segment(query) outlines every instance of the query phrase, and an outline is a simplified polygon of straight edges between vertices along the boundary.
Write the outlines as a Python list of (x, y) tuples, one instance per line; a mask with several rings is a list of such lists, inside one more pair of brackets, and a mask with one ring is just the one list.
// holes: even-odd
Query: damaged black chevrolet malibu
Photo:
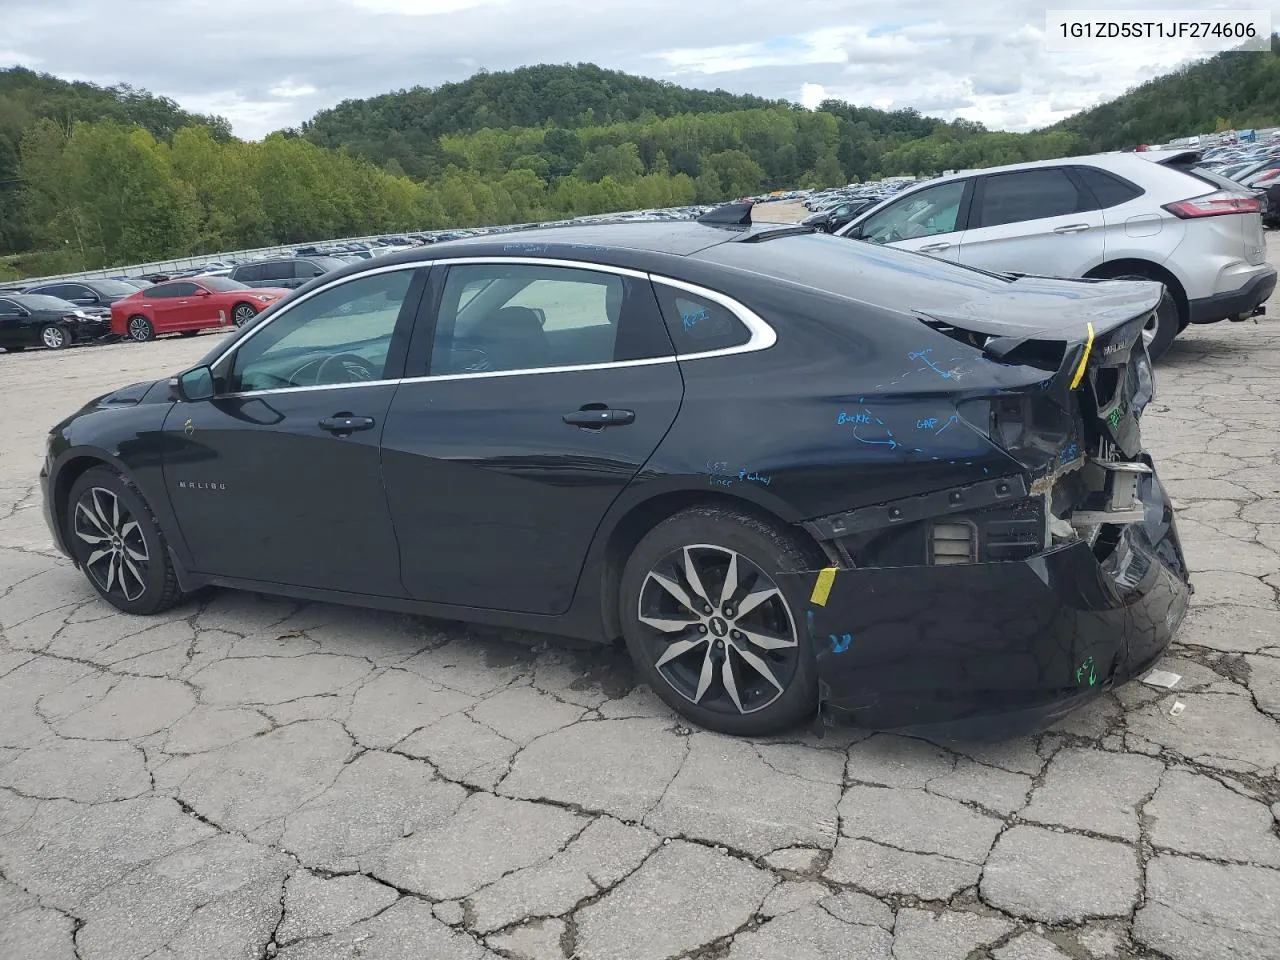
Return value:
[(626, 643), (641, 676), (675, 709), (699, 725), (737, 735), (780, 731), (816, 713), (880, 727), (966, 726), (990, 734), (1047, 722), (1142, 671), (1159, 657), (1184, 614), (1190, 589), (1171, 507), (1140, 437), (1139, 420), (1155, 389), (1141, 328), (1162, 297), (1158, 283), (1003, 276), (789, 227), (751, 223), (749, 211), (733, 206), (694, 222), (609, 224), (533, 230), (434, 246), (348, 267), (309, 282), (172, 379), (122, 388), (93, 402), (52, 430), (41, 480), (52, 536), (107, 601), (127, 613), (157, 613), (208, 584)]

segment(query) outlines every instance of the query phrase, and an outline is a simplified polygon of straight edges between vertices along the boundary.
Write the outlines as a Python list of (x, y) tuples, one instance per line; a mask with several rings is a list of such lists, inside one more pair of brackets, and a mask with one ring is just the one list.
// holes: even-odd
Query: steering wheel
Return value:
[[(363, 358), (351, 353), (341, 353), (325, 358), (318, 366), (315, 379), (315, 384), (363, 382), (375, 380), (376, 373), (372, 365)], [(328, 379), (329, 374), (341, 372), (341, 377), (332, 380)]]
[(492, 369), (491, 360), (487, 352), (477, 347), (453, 345), (450, 352), (451, 369), (455, 372), (482, 372)]

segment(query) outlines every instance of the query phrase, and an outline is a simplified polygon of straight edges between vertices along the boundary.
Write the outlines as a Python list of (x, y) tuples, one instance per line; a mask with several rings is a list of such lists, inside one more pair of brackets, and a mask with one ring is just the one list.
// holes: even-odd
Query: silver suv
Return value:
[(970, 171), (934, 179), (867, 210), (835, 233), (842, 236), (898, 247), (994, 271), (1065, 277), (1146, 279), (1164, 283), (1166, 296), (1145, 334), (1150, 355), (1159, 357), (1187, 324), (1246, 319), (1259, 313), (1276, 286), (1276, 271), (1265, 263), (1265, 242), (1258, 198), (1243, 189), (1230, 191), (1185, 165), (1186, 154), (1124, 153), (1066, 158)]

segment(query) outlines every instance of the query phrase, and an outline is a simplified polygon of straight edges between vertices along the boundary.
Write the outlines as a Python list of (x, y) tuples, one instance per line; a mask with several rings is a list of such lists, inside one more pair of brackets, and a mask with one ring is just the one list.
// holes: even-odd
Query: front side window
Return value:
[(236, 280), (246, 283), (253, 282), (260, 282), (263, 278), (263, 266), (260, 264), (247, 264), (236, 268), (233, 275)]
[(899, 200), (869, 217), (862, 225), (860, 238), (877, 243), (890, 243), (954, 232), (957, 228), (957, 220), (967, 181), (959, 180), (923, 189)]
[(294, 263), (294, 278), (308, 280), (321, 275), (326, 271), (316, 264), (308, 260), (296, 260)]
[(1062, 168), (1046, 168), (987, 176), (983, 180), (976, 227), (988, 227), (1067, 215), (1089, 209), (1093, 204), (1083, 199), (1074, 183)]
[(171, 297), (186, 297), (195, 295), (200, 288), (194, 283), (183, 281), (169, 284), (166, 296)]
[(365, 382), (383, 378), (394, 330), (405, 303), (414, 272), (408, 269), (358, 278), (326, 289), (278, 315), (247, 340), (235, 355), (227, 387), (230, 392)]
[(493, 263), (450, 267), (435, 327), (429, 373), (434, 375), (525, 370), (598, 364), (670, 354), (671, 349), (652, 301), (652, 291), (645, 281), (588, 269)]

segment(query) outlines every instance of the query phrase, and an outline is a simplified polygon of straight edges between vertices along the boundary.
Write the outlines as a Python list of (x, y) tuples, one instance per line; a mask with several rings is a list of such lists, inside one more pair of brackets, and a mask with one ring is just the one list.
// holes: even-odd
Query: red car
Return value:
[(292, 291), (275, 288), (252, 288), (224, 277), (197, 277), (156, 284), (111, 305), (111, 332), (140, 342), (154, 339), (157, 335), (176, 332), (192, 335), (206, 328), (240, 326)]

